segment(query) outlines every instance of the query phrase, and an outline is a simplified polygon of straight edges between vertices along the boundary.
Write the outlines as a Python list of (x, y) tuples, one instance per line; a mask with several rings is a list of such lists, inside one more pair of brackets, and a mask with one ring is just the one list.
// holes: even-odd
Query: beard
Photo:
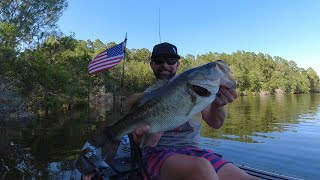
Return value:
[(161, 68), (156, 71), (154, 71), (154, 74), (157, 79), (165, 79), (169, 80), (176, 75), (176, 72), (173, 72), (165, 68)]

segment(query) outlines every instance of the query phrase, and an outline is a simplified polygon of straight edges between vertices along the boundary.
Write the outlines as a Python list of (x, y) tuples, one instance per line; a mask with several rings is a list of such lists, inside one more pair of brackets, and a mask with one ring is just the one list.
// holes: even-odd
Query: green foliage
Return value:
[[(59, 68), (52, 70), (51, 64), (43, 63), (39, 60), (45, 56), (38, 56), (42, 53), (35, 53), (41, 49), (35, 51), (29, 50), (47, 37), (53, 34), (56, 28), (56, 24), (63, 11), (67, 6), (67, 2), (64, 0), (50, 0), (46, 1), (32, 0), (2, 0), (0, 3), (0, 78), (1, 90), (6, 91), (7, 89), (18, 91), (25, 95), (25, 99), (36, 101), (38, 98), (38, 92), (46, 92), (46, 89), (50, 89), (46, 94), (52, 94), (51, 90), (55, 89), (57, 87), (52, 85), (52, 81), (60, 78), (58, 75)], [(63, 84), (59, 79), (56, 84)], [(46, 74), (45, 70), (48, 70)]]
[(38, 0), (2, 0), (0, 3), (0, 22), (9, 24), (9, 25), (14, 27), (17, 33), (15, 34), (17, 39), (19, 43), (25, 43), (29, 44), (39, 40), (50, 35), (50, 32), (56, 28), (56, 24), (62, 13), (66, 9), (67, 5), (66, 0), (48, 0), (44, 1)]
[[(26, 99), (29, 106), (35, 110), (44, 108), (47, 112), (58, 110), (63, 106), (70, 106), (88, 103), (89, 98), (96, 95), (107, 84), (115, 85), (117, 92), (123, 95), (142, 91), (154, 82), (154, 77), (149, 64), (151, 53), (147, 48), (126, 50), (126, 62), (122, 61), (119, 65), (101, 73), (93, 75), (88, 75), (87, 70), (89, 62), (98, 54), (107, 48), (114, 46), (116, 42), (104, 43), (98, 39), (94, 41), (75, 40), (73, 36), (62, 36), (55, 33), (57, 21), (68, 5), (66, 0), (49, 0), (45, 1), (35, 0), (1, 0), (0, 5), (0, 89), (10, 89), (20, 93)], [(307, 93), (320, 92), (320, 80), (316, 72), (311, 68), (306, 69), (299, 68), (294, 61), (288, 61), (279, 57), (272, 57), (266, 54), (241, 51), (237, 51), (231, 54), (212, 52), (206, 54), (195, 56), (191, 54), (181, 57), (179, 73), (187, 69), (220, 59), (228, 63), (238, 84), (237, 90), (245, 94), (258, 94), (263, 92), (274, 93), (280, 91), (287, 93)]]
[[(27, 100), (29, 106), (35, 110), (40, 109), (44, 109), (47, 111), (55, 111), (62, 107), (68, 107), (80, 104), (86, 104), (90, 96), (94, 96), (107, 84), (114, 84), (118, 93), (122, 95), (127, 95), (132, 93), (144, 91), (146, 87), (150, 86), (155, 80), (151, 69), (149, 63), (150, 52), (145, 49), (128, 49), (125, 63), (124, 60), (118, 65), (104, 72), (93, 75), (88, 75), (87, 70), (88, 63), (99, 53), (107, 47), (115, 45), (114, 41), (106, 45), (99, 40), (94, 42), (88, 41), (77, 40), (70, 36), (50, 36), (41, 44), (35, 49), (27, 49), (18, 56), (14, 56), (13, 61), (1, 61), (4, 66), (1, 66), (5, 76), (16, 81), (13, 89), (21, 93)], [(301, 93), (318, 92), (320, 88), (319, 76), (312, 68), (304, 69), (297, 67), (296, 63), (292, 61), (288, 61), (279, 57), (271, 57), (267, 55), (241, 51), (238, 51), (232, 54), (218, 53), (209, 53), (195, 57), (190, 54), (180, 59), (180, 68), (179, 73), (187, 69), (220, 59), (222, 59), (228, 63), (238, 84), (237, 90), (246, 94), (258, 94), (262, 92), (274, 93), (279, 89), (287, 93)], [(123, 78), (123, 69), (125, 73)]]
[(140, 49), (132, 49), (127, 51), (128, 57), (129, 60), (133, 60), (135, 61), (148, 63), (150, 61), (151, 53), (148, 49), (144, 48)]
[[(78, 41), (70, 37), (61, 37), (53, 36), (49, 38), (35, 50), (27, 50), (21, 54), (15, 62), (11, 66), (18, 73), (14, 76), (20, 81), (15, 87), (29, 100), (29, 105), (35, 109), (42, 107), (53, 111), (64, 104), (70, 106), (78, 104), (85, 103), (90, 94), (93, 95), (99, 91), (105, 84), (114, 84), (120, 94), (125, 95), (137, 92), (141, 92), (155, 81), (149, 63), (144, 61), (138, 61), (134, 59), (128, 59), (110, 70), (91, 76), (87, 74), (87, 65), (93, 57), (101, 51), (101, 45), (94, 47), (90, 41)], [(305, 93), (319, 91), (319, 78), (314, 70), (311, 67), (306, 70), (298, 68), (294, 62), (289, 62), (278, 57), (272, 58), (266, 55), (243, 52), (239, 51), (231, 55), (212, 53), (199, 56), (195, 58), (189, 57), (181, 59), (180, 72), (193, 67), (225, 57), (225, 61), (232, 64), (230, 66), (238, 83), (238, 91), (242, 91), (246, 93), (259, 93), (263, 91), (274, 93), (277, 89), (281, 89), (288, 93)], [(140, 57), (141, 54), (134, 54), (133, 52), (141, 52), (134, 49), (128, 57)], [(122, 81), (123, 64), (124, 66), (124, 81)]]
[(0, 40), (1, 48), (11, 48), (16, 47), (17, 43), (17, 39), (16, 39), (19, 33), (18, 32), (15, 26), (10, 24), (6, 22), (1, 22), (0, 25)]
[[(47, 112), (58, 110), (62, 107), (70, 107), (81, 104), (85, 104), (108, 84), (115, 85), (117, 93), (124, 95), (142, 91), (153, 83), (155, 79), (149, 64), (151, 53), (148, 49), (126, 49), (126, 60), (106, 71), (93, 75), (88, 75), (88, 64), (95, 56), (107, 48), (114, 46), (116, 42), (104, 43), (98, 39), (94, 41), (89, 40), (85, 41), (74, 39), (73, 35), (67, 36), (58, 35), (54, 32), (58, 19), (67, 6), (67, 0), (49, 0), (45, 1), (35, 0), (2, 0), (0, 4), (0, 89), (10, 89), (20, 93), (27, 100), (27, 104), (34, 110), (43, 109)], [(228, 63), (238, 84), (237, 90), (245, 94), (258, 94), (263, 92), (274, 93), (280, 90), (286, 93), (311, 93), (320, 91), (320, 80), (316, 72), (311, 68), (306, 69), (299, 68), (294, 61), (288, 61), (279, 57), (272, 57), (266, 54), (241, 51), (237, 51), (231, 54), (212, 52), (206, 54), (195, 56), (191, 54), (181, 57), (179, 73), (193, 67), (220, 59)]]
[[(149, 63), (131, 60), (125, 63), (125, 74), (124, 85), (123, 90), (124, 88), (124, 94), (129, 94), (137, 92), (143, 92), (147, 87), (151, 85), (154, 80), (153, 73), (150, 67)], [(121, 82), (121, 78), (116, 81)]]
[(27, 99), (30, 106), (35, 109), (39, 107), (52, 108), (56, 105), (66, 104), (71, 105), (84, 101), (89, 93), (88, 85), (92, 80), (87, 75), (87, 64), (91, 58), (87, 52), (77, 50), (78, 42), (71, 37), (50, 37), (35, 50), (27, 50), (22, 53), (14, 63), (15, 79), (18, 79), (19, 83), (14, 87)]
[(312, 68), (308, 68), (306, 71), (306, 75), (309, 81), (309, 84), (310, 92), (319, 92), (320, 82), (319, 78), (317, 74)]

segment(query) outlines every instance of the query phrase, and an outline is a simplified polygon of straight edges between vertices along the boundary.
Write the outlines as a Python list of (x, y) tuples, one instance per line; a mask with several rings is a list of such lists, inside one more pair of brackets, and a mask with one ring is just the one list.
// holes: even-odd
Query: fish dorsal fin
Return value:
[(137, 104), (138, 100), (146, 93), (137, 93), (133, 94), (127, 97), (125, 103), (125, 107), (124, 112), (129, 112), (132, 108), (133, 106)]
[(145, 90), (145, 93), (149, 93), (159, 89), (164, 85), (168, 83), (170, 81), (165, 79), (164, 80), (160, 79), (159, 79), (155, 82), (157, 83), (155, 83), (151, 86)]
[(150, 99), (144, 99), (143, 97), (138, 100), (133, 106), (129, 112), (126, 116), (127, 117), (131, 115), (133, 114), (131, 113), (138, 113), (139, 115), (140, 110), (143, 110), (144, 108), (148, 108), (153, 106), (159, 102), (160, 102), (162, 98), (161, 96), (158, 96), (154, 97)]
[(147, 103), (151, 104), (155, 103), (161, 99), (161, 97), (157, 98), (151, 98), (151, 96), (149, 94), (161, 88), (161, 87), (169, 82), (168, 80), (163, 80), (159, 79), (158, 81), (142, 93), (138, 93), (131, 95), (127, 98), (126, 105), (126, 110), (128, 110), (124, 112), (127, 112), (132, 111), (133, 107), (135, 109)]
[(153, 96), (154, 94), (152, 93), (160, 89), (170, 81), (166, 80), (158, 79), (157, 82), (150, 87), (146, 90), (145, 89), (144, 93), (139, 93), (141, 96), (140, 95), (138, 99), (136, 99), (135, 103), (133, 103), (131, 107), (135, 106), (134, 107), (135, 109), (143, 105), (148, 104), (148, 106), (152, 106), (152, 105), (157, 103), (163, 98), (160, 96), (155, 97)]

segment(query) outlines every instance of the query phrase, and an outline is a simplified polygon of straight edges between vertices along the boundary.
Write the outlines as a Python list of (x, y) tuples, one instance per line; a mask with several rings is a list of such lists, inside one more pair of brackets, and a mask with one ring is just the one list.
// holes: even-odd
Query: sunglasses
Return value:
[(156, 65), (160, 65), (164, 64), (165, 61), (168, 65), (173, 65), (177, 63), (178, 61), (178, 59), (174, 58), (157, 58), (152, 60)]

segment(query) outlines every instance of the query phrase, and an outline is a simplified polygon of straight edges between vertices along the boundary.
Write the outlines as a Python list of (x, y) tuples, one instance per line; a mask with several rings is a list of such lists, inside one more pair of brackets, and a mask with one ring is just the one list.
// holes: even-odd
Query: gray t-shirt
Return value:
[(192, 127), (189, 122), (186, 122), (186, 123), (179, 127), (173, 130), (167, 131), (164, 132), (158, 143), (156, 147), (160, 148), (177, 147), (185, 147), (189, 146), (196, 147), (200, 148), (200, 134), (201, 124), (200, 124), (196, 126)]

